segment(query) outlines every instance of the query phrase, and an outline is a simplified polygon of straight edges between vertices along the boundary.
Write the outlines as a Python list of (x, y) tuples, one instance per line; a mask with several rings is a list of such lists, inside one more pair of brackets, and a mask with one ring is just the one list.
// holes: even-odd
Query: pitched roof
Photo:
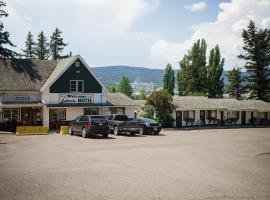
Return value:
[(213, 99), (205, 97), (189, 96), (174, 96), (173, 99), (173, 105), (183, 110), (218, 110), (218, 109), (225, 110), (257, 110), (261, 112), (265, 112), (270, 111), (270, 103), (265, 102), (260, 100), (248, 100), (226, 99)]
[(138, 103), (134, 102), (134, 100), (133, 100), (124, 94), (120, 93), (108, 93), (107, 100), (110, 103), (114, 106), (138, 106)]
[(66, 69), (73, 60), (74, 62), (76, 58), (75, 56), (71, 56), (73, 57), (69, 57), (64, 59), (59, 60), (57, 64), (51, 74), (45, 82), (43, 86), (41, 87), (41, 91), (44, 87), (45, 88), (51, 84), (58, 76), (60, 74), (64, 71), (66, 70)]
[(31, 59), (7, 59), (5, 60), (0, 60), (0, 91), (18, 91), (16, 90), (25, 91), (39, 91), (42, 86), (48, 78), (59, 61), (41, 60), (35, 59), (29, 60)]

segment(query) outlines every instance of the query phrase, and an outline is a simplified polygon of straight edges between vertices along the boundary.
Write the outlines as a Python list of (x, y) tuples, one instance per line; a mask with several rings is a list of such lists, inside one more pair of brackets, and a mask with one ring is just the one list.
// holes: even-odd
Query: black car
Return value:
[(141, 123), (143, 127), (143, 133), (146, 134), (153, 134), (158, 135), (161, 130), (161, 124), (152, 119), (146, 118), (140, 118)]
[(69, 129), (69, 134), (72, 135), (80, 135), (85, 138), (89, 136), (102, 135), (103, 137), (107, 137), (108, 135), (108, 123), (107, 119), (103, 116), (97, 115), (80, 115), (82, 116), (78, 116), (75, 120), (71, 121)]

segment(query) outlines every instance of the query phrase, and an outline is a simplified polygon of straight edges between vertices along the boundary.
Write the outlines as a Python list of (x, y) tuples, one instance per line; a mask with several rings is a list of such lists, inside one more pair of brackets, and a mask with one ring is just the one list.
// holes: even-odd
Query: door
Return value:
[(31, 106), (30, 108), (28, 107), (24, 107), (26, 108), (21, 108), (21, 120), (22, 124), (27, 126), (31, 126), (32, 125), (31, 121), (32, 123), (32, 119)]
[(200, 119), (203, 125), (205, 125), (205, 110), (200, 110)]
[(251, 112), (251, 116), (250, 123), (253, 124), (254, 124), (254, 112)]
[(182, 111), (176, 111), (176, 126), (177, 128), (182, 127)]
[(241, 124), (244, 125), (246, 124), (246, 111), (242, 111), (241, 114)]

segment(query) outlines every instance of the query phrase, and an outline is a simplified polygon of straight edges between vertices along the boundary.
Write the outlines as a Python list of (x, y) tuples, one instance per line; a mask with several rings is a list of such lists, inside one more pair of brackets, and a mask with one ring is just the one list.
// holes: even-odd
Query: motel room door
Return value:
[(178, 128), (182, 127), (182, 111), (176, 111), (176, 127)]
[(242, 111), (241, 114), (241, 124), (244, 125), (246, 124), (246, 111)]

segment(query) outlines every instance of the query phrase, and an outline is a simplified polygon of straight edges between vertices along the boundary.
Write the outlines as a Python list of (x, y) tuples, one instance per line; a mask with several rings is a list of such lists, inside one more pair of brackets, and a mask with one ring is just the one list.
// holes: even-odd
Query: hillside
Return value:
[[(153, 82), (155, 81), (158, 87), (161, 87), (163, 83), (163, 79), (164, 71), (163, 69), (152, 69), (144, 67), (140, 67), (122, 66), (106, 66), (104, 67), (94, 67), (93, 69), (94, 71), (101, 80), (107, 85), (115, 83), (117, 83), (122, 76), (127, 76), (131, 82), (137, 81), (138, 82)], [(225, 71), (224, 70), (223, 76), (225, 85), (228, 84), (228, 80), (226, 76), (226, 74), (229, 72)]]

